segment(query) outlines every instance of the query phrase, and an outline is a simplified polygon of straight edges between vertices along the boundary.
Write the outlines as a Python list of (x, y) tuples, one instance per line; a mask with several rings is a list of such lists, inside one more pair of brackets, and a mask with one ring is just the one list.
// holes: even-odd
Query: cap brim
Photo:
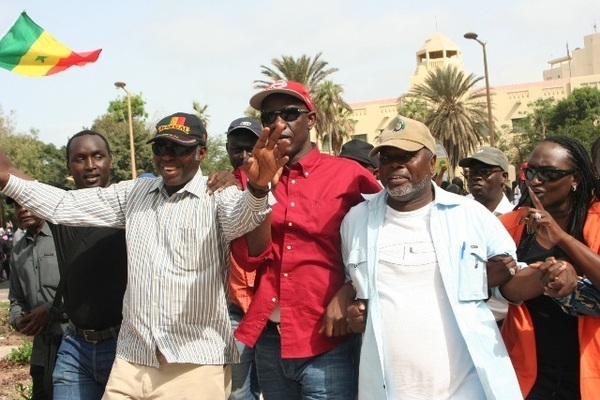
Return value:
[(249, 102), (250, 106), (256, 110), (261, 111), (263, 101), (269, 96), (275, 94), (285, 94), (293, 97), (302, 101), (309, 110), (310, 111), (314, 111), (314, 107), (313, 109), (300, 94), (294, 91), (288, 89), (280, 88), (278, 89), (273, 89), (265, 90), (256, 94), (252, 96)]
[(362, 156), (355, 155), (351, 154), (340, 154), (339, 157), (350, 159), (358, 162), (364, 164), (372, 165), (373, 163), (369, 158)]
[(258, 137), (260, 137), (261, 133), (262, 132), (257, 132), (252, 129), (248, 127), (240, 126), (238, 126), (228, 131), (227, 134), (228, 135), (232, 134), (232, 133), (237, 131), (242, 130), (248, 131), (252, 133)]
[(469, 168), (473, 163), (473, 162), (477, 162), (488, 165), (493, 166), (497, 166), (503, 168), (503, 170), (505, 170), (502, 165), (501, 165), (496, 161), (483, 156), (484, 157), (468, 157), (463, 159), (459, 161), (459, 166), (461, 167), (465, 167)]
[(379, 153), (380, 149), (384, 147), (395, 147), (407, 151), (417, 151), (425, 147), (423, 144), (407, 140), (401, 139), (394, 140), (388, 141), (383, 144), (376, 146), (369, 152), (369, 156), (372, 157)]
[(160, 134), (155, 136), (146, 142), (148, 144), (156, 141), (157, 140), (167, 140), (172, 141), (184, 146), (193, 146), (201, 144), (205, 144), (200, 140), (196, 138), (191, 138), (187, 136), (184, 136), (166, 131)]

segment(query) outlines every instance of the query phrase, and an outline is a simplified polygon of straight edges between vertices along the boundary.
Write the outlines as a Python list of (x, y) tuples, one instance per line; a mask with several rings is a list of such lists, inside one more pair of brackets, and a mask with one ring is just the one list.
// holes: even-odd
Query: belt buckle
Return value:
[(89, 339), (87, 335), (91, 333), (95, 333), (95, 331), (93, 330), (82, 330), (83, 335), (84, 339), (85, 340), (90, 343), (95, 344), (99, 341), (96, 340), (93, 340)]

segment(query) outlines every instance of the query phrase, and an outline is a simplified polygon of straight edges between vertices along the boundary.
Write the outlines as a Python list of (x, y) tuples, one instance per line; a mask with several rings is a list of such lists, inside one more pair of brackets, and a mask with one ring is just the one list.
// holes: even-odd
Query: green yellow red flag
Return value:
[(22, 12), (18, 19), (8, 32), (0, 41), (0, 67), (22, 75), (31, 76), (46, 76), (60, 72), (74, 65), (80, 66), (95, 62), (98, 58), (102, 49), (88, 52), (75, 53), (61, 43), (30, 19), (25, 12)]

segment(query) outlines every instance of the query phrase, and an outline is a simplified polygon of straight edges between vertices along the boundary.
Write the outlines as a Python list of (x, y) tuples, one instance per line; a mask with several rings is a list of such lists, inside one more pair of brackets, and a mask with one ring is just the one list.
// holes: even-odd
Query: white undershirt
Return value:
[(384, 369), (388, 398), (395, 399), (471, 399), (486, 398), (465, 343), (454, 317), (443, 285), (431, 236), (429, 221), (431, 205), (412, 212), (399, 212), (387, 207), (386, 215), (379, 242), (379, 265), (377, 283), (381, 304)]

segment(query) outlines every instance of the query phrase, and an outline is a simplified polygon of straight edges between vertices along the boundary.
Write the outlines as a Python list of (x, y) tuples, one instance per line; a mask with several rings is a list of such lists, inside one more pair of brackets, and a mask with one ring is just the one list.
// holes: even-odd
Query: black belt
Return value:
[(74, 332), (78, 336), (82, 338), (86, 341), (91, 343), (95, 343), (111, 339), (117, 339), (120, 329), (121, 325), (116, 325), (102, 330), (84, 329), (79, 328), (74, 325), (70, 321), (69, 326)]
[(275, 322), (271, 320), (268, 320), (265, 328), (267, 330), (276, 332), (280, 334), (280, 324), (279, 322)]

